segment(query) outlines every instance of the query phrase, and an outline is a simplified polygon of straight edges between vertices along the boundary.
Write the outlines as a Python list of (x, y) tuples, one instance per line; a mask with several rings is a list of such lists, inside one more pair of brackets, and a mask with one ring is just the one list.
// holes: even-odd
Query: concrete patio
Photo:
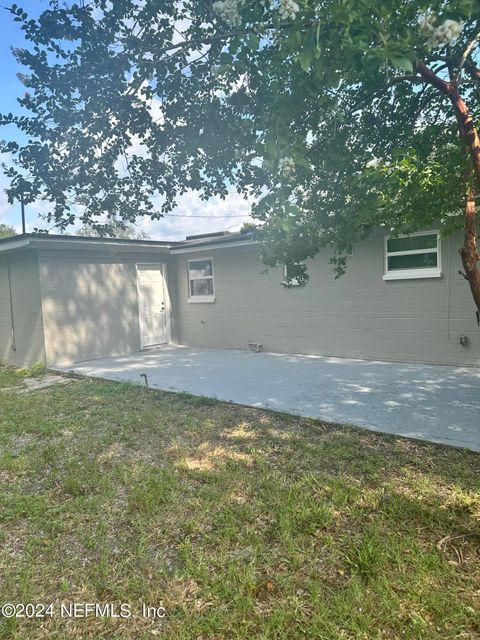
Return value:
[(378, 362), (324, 357), (182, 347), (167, 346), (115, 358), (98, 359), (55, 369), (62, 371), (73, 371), (84, 375), (143, 384), (142, 373), (147, 374), (150, 387), (175, 392), (186, 392), (231, 402), (323, 419), (327, 421), (354, 425), (377, 431), (480, 451), (480, 370), (471, 368)]

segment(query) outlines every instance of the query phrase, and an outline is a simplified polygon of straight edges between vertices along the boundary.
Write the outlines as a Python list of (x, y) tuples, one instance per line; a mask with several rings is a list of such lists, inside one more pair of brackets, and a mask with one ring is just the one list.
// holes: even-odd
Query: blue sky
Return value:
[[(201, 233), (223, 230), (236, 230), (247, 220), (250, 206), (234, 192), (226, 201), (212, 200), (204, 203), (193, 193), (187, 193), (181, 199), (171, 217), (156, 221), (145, 219), (139, 219), (136, 224), (154, 239), (164, 238), (168, 240), (181, 239), (190, 234)], [(19, 24), (13, 21), (11, 14), (3, 8), (11, 2), (0, 5), (0, 113), (16, 112), (20, 110), (17, 100), (25, 90), (16, 75), (20, 70), (11, 52), (11, 47), (20, 47), (26, 45)], [(17, 204), (12, 207), (7, 202), (4, 190), (7, 185), (6, 179), (0, 174), (0, 223), (6, 223), (16, 227), (20, 232), (20, 206)], [(35, 227), (46, 226), (39, 218), (39, 214), (46, 211), (45, 203), (38, 203), (27, 207), (27, 232)], [(24, 9), (31, 17), (35, 17), (49, 6), (48, 0), (16, 0), (16, 4)], [(12, 128), (2, 127), (0, 131), (0, 138), (21, 141), (19, 134)]]

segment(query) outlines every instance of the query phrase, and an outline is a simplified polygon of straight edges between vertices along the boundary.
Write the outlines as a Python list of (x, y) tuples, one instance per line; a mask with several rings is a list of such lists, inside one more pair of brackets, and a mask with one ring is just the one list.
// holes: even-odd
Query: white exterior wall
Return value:
[[(442, 240), (442, 278), (384, 281), (384, 237), (378, 236), (359, 244), (349, 263), (346, 275), (335, 281), (329, 261), (330, 252), (324, 251), (308, 264), (310, 279), (306, 286), (287, 289), (281, 286), (284, 270), (276, 269), (263, 273), (265, 268), (258, 256), (258, 246), (229, 247), (176, 255), (177, 271), (176, 288), (179, 342), (186, 345), (225, 348), (247, 348), (247, 341), (260, 342), (267, 351), (373, 359), (467, 365), (480, 365), (480, 329), (476, 323), (475, 308), (467, 282), (458, 274), (461, 264), (458, 249), (462, 243), (461, 237), (457, 236)], [(187, 259), (213, 257), (215, 277), (215, 303), (188, 303)], [(468, 344), (464, 347), (459, 344), (460, 335), (468, 336)]]
[[(458, 252), (463, 240), (459, 235), (442, 241), (442, 278), (384, 281), (384, 238), (378, 235), (358, 246), (343, 277), (335, 281), (326, 251), (309, 263), (310, 282), (304, 287), (283, 288), (283, 269), (267, 271), (260, 260), (258, 245), (225, 247), (170, 256), (165, 248), (152, 247), (147, 250), (79, 247), (72, 251), (57, 249), (25, 250), (9, 253), (16, 351), (12, 350), (12, 332), (6, 254), (0, 257), (0, 360), (21, 366), (45, 361), (49, 364), (67, 364), (83, 360), (131, 353), (140, 349), (136, 263), (166, 263), (170, 296), (172, 343), (219, 348), (247, 348), (248, 341), (259, 342), (267, 351), (373, 359), (480, 366), (480, 333), (468, 284), (458, 273), (462, 269)], [(213, 257), (215, 280), (215, 303), (188, 303), (187, 259)], [(460, 336), (467, 336), (467, 346), (459, 345)]]
[[(29, 251), (7, 254), (0, 257), (0, 361), (21, 367), (30, 366), (36, 363), (45, 363), (44, 337), (40, 296), (38, 261), (36, 252)], [(8, 275), (8, 262), (10, 266), (11, 298), (10, 302), (10, 289)], [(12, 316), (13, 318), (13, 332), (12, 329)]]
[(75, 251), (73, 255), (62, 251), (42, 251), (39, 257), (41, 292), (45, 334), (46, 358), (48, 364), (65, 364), (103, 357), (121, 355), (141, 350), (139, 318), (136, 263), (168, 263), (169, 256), (154, 249), (147, 254), (132, 253), (117, 255), (106, 250), (102, 253), (88, 252), (84, 249)]

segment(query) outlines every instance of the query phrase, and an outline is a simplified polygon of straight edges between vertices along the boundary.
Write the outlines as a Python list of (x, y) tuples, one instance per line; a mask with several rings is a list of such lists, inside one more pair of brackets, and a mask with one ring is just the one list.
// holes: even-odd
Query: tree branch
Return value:
[(480, 70), (473, 61), (467, 59), (460, 58), (457, 56), (453, 56), (451, 57), (439, 57), (438, 59), (444, 62), (448, 65), (454, 65), (460, 67), (462, 64), (461, 68), (466, 70), (474, 81), (480, 82)]
[[(152, 66), (158, 66), (160, 62), (158, 57), (166, 53), (174, 52), (169, 58), (173, 57), (183, 49), (190, 48), (200, 45), (209, 45), (222, 40), (238, 35), (243, 35), (247, 33), (236, 30), (215, 35), (205, 38), (200, 38), (189, 40), (185, 40), (174, 45), (162, 48), (155, 52), (155, 60), (141, 60), (141, 65)], [(144, 76), (140, 76), (130, 87), (124, 95), (129, 96), (136, 94), (146, 79)]]
[(470, 75), (471, 79), (478, 83), (480, 83), (480, 69), (472, 62), (468, 60), (464, 61), (464, 66), (469, 75)]
[(469, 43), (464, 52), (462, 56), (458, 71), (458, 73), (460, 73), (468, 57), (474, 48), (476, 44), (480, 38), (480, 32), (478, 32), (473, 40)]
[[(176, 44), (165, 47), (153, 52), (157, 57), (169, 52), (190, 47), (194, 47), (197, 45), (207, 45), (215, 43), (215, 42), (239, 35), (245, 35), (249, 32), (236, 30), (233, 31), (217, 34), (204, 38), (199, 38), (188, 40), (184, 40)], [(142, 64), (149, 65), (154, 65), (158, 64), (158, 59), (153, 60), (141, 60)]]
[(436, 88), (442, 93), (448, 97), (451, 98), (453, 88), (450, 82), (447, 82), (434, 73), (422, 60), (417, 60), (417, 68), (418, 72), (426, 82), (430, 84)]
[(406, 75), (398, 76), (391, 79), (387, 86), (388, 87), (393, 86), (400, 83), (404, 81), (408, 81), (413, 83), (416, 84), (420, 84), (424, 82), (424, 81), (421, 76), (417, 75), (409, 74)]

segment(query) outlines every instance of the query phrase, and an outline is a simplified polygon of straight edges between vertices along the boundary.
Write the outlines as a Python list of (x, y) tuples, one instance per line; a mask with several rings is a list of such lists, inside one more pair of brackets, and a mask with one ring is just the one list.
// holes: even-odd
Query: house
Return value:
[(310, 281), (304, 286), (282, 287), (285, 275), (281, 268), (266, 270), (260, 258), (260, 246), (250, 234), (224, 233), (190, 237), (184, 243), (28, 234), (0, 240), (0, 360), (22, 366), (40, 362), (63, 365), (96, 358), (131, 353), (156, 345), (169, 343), (208, 347), (246, 349), (251, 341), (269, 351), (370, 359), (480, 366), (480, 333), (468, 284), (460, 274), (461, 264), (457, 249), (463, 244), (460, 235), (442, 239), (436, 231), (427, 231), (408, 237), (390, 238), (379, 232), (358, 246), (351, 258), (346, 275), (335, 281), (327, 250), (308, 263)]

